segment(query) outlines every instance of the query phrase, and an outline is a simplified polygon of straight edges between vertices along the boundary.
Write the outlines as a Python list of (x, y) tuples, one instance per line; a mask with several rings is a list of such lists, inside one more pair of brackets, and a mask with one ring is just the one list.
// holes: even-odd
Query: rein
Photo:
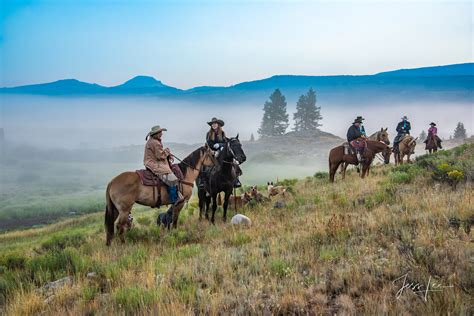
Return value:
[[(171, 154), (172, 157), (176, 159), (181, 163), (182, 163), (188, 167), (194, 170), (199, 171), (201, 170), (191, 165), (179, 158), (173, 154)], [(179, 182), (185, 185), (187, 185), (193, 187), (194, 187), (194, 183), (182, 180), (179, 181)], [(208, 154), (207, 150), (205, 154), (208, 155), (213, 158), (214, 157)], [(214, 158), (213, 161), (214, 162), (215, 162)]]

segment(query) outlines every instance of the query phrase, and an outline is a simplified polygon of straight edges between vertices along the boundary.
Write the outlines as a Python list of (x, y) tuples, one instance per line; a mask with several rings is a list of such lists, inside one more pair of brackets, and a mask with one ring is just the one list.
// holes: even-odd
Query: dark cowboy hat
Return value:
[(156, 125), (158, 126), (153, 126), (148, 134), (147, 133), (146, 139), (147, 141), (148, 137), (149, 137), (154, 135), (162, 131), (167, 131), (167, 129), (165, 128), (161, 128), (160, 125)]
[(353, 123), (363, 123), (364, 118), (362, 116), (358, 116), (354, 121)]
[(437, 125), (433, 122), (432, 121), (429, 125), (435, 126)]
[(214, 123), (216, 123), (220, 125), (221, 127), (224, 126), (224, 121), (216, 118), (214, 118), (216, 117), (212, 118), (210, 122), (207, 122), (207, 124), (211, 126)]

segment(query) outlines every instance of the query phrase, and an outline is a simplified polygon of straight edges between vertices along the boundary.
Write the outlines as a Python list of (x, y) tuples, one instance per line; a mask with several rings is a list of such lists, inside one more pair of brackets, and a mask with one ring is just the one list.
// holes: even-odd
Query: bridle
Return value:
[[(191, 165), (183, 160), (172, 154), (171, 155), (172, 157), (176, 159), (181, 163), (190, 168), (197, 171), (199, 171), (201, 170)], [(210, 154), (209, 150), (206, 149), (204, 155), (210, 157), (213, 163), (216, 164), (216, 162), (215, 157), (211, 154)], [(186, 185), (193, 187), (194, 187), (194, 183), (182, 180), (179, 181), (179, 182)], [(205, 157), (203, 160), (204, 161)]]

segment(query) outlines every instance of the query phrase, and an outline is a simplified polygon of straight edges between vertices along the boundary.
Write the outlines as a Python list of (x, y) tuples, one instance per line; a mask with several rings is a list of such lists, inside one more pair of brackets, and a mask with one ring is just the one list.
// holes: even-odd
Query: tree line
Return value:
[[(279, 136), (285, 134), (286, 131), (289, 125), (289, 115), (287, 112), (287, 104), (286, 99), (279, 89), (276, 89), (270, 96), (269, 100), (264, 103), (264, 113), (260, 128), (258, 130), (259, 136), (264, 137)], [(296, 105), (296, 111), (293, 115), (294, 125), (293, 130), (298, 133), (310, 133), (318, 130), (322, 117), (320, 113), (321, 108), (317, 106), (316, 93), (311, 87), (306, 94), (300, 96)]]

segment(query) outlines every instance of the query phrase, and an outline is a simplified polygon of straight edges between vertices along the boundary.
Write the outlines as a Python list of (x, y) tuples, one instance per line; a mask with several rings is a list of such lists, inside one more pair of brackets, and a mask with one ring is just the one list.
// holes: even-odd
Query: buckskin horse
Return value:
[[(381, 153), (384, 159), (384, 163), (388, 164), (390, 159), (391, 153), (391, 148), (386, 144), (382, 142), (370, 140), (367, 140), (367, 147), (363, 155), (366, 161), (362, 163), (362, 169), (360, 174), (361, 178), (364, 178), (369, 169), (371, 164), (377, 153)], [(334, 182), (335, 175), (339, 166), (343, 163), (346, 168), (348, 164), (358, 165), (359, 163), (355, 154), (345, 154), (344, 145), (340, 145), (330, 150), (329, 157), (329, 178), (331, 182)], [(343, 169), (343, 180), (345, 177), (345, 167)]]
[(399, 148), (397, 152), (394, 152), (395, 162), (396, 165), (401, 164), (403, 164), (403, 160), (406, 155), (407, 157), (407, 162), (410, 163), (411, 162), (410, 157), (414, 152), (416, 145), (416, 140), (419, 138), (414, 138), (410, 135), (405, 135), (401, 141), (399, 143), (398, 148)]
[(223, 215), (223, 221), (227, 221), (227, 212), (230, 196), (232, 193), (237, 176), (234, 166), (234, 159), (241, 163), (245, 162), (246, 158), (237, 134), (236, 137), (228, 139), (217, 157), (217, 164), (214, 165), (207, 176), (207, 181), (204, 181), (204, 188), (199, 188), (198, 192), (200, 213), (199, 214), (199, 219), (202, 219), (202, 213), (205, 206), (205, 215), (206, 219), (209, 219), (208, 210), (212, 198), (212, 212), (211, 223), (215, 224), (215, 213), (217, 209), (217, 196), (220, 192), (224, 192)]
[[(135, 202), (136, 203), (147, 206), (153, 206), (158, 205), (155, 196), (155, 187), (151, 186), (146, 186), (141, 183), (139, 175), (135, 172), (123, 172), (111, 180), (107, 186), (106, 195), (105, 228), (106, 226), (106, 245), (110, 245), (114, 235), (114, 224), (118, 217), (117, 227), (121, 241), (125, 242), (124, 233), (128, 223), (128, 217)], [(184, 178), (180, 182), (179, 188), (184, 198), (183, 202), (173, 207), (173, 211), (172, 218), (173, 228), (177, 227), (179, 214), (186, 201), (189, 200), (192, 194), (193, 184), (199, 174), (201, 168), (204, 163), (212, 165), (213, 161), (213, 156), (209, 149), (201, 147), (194, 151), (178, 164), (179, 168), (183, 174)], [(160, 205), (168, 205), (168, 194), (166, 185), (162, 184), (159, 196), (161, 201), (158, 201)]]

